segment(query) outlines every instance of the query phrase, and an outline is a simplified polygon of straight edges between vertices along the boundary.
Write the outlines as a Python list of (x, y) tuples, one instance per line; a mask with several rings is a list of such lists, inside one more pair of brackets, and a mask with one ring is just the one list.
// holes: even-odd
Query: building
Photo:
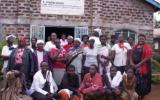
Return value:
[[(127, 37), (131, 35), (137, 39), (137, 34), (142, 33), (146, 34), (148, 42), (152, 42), (153, 38), (153, 13), (158, 10), (160, 9), (160, 4), (159, 0), (84, 0), (84, 14), (82, 15), (52, 14), (44, 14), (40, 13), (42, 4), (41, 0), (0, 0), (0, 30), (1, 38), (7, 34), (19, 34), (21, 33), (29, 35), (30, 37), (34, 36), (38, 36), (38, 38), (48, 39), (46, 38), (52, 33), (50, 32), (55, 32), (59, 35), (62, 33), (66, 33), (72, 35), (76, 37), (81, 37), (82, 34), (91, 34), (93, 29), (98, 27), (102, 29), (103, 34), (116, 35), (120, 33), (122, 33)], [(54, 0), (52, 1), (56, 1), (58, 0)], [(63, 3), (59, 3), (59, 5), (61, 4)], [(70, 13), (70, 11), (67, 12)]]

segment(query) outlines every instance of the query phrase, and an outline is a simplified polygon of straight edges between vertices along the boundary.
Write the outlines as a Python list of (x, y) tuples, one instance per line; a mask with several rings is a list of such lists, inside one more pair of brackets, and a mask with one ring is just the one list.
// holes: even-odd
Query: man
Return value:
[(14, 40), (14, 39), (17, 37), (13, 35), (9, 35), (6, 37), (7, 45), (3, 46), (1, 55), (4, 62), (3, 65), (2, 72), (5, 77), (6, 71), (6, 69), (8, 65), (8, 60), (11, 53), (13, 49), (17, 47), (17, 46), (13, 44)]
[(97, 28), (96, 29), (95, 28), (93, 32), (93, 36), (92, 36), (88, 39), (94, 39), (95, 41), (94, 47), (95, 46), (97, 48), (99, 48), (101, 44), (100, 40), (99, 39), (99, 35), (101, 35), (102, 34), (101, 29)]
[(54, 43), (54, 42), (57, 38), (57, 35), (54, 31), (52, 34), (51, 32), (51, 41), (48, 41), (45, 46), (44, 48), (46, 52), (47, 51), (48, 51), (53, 48), (57, 48), (56, 47)]
[(36, 37), (32, 37), (31, 40), (31, 46), (29, 47), (33, 53), (36, 49), (36, 45), (37, 39)]

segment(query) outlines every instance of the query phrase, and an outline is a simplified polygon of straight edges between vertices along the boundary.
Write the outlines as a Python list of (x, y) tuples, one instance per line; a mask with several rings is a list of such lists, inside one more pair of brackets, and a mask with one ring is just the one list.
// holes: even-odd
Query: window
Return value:
[(129, 37), (133, 37), (133, 38), (136, 43), (137, 39), (136, 36), (137, 38), (136, 34), (137, 33), (131, 30), (123, 29), (121, 29), (123, 30), (119, 30), (115, 32), (116, 39), (118, 39), (119, 34), (123, 34), (125, 40), (127, 41), (128, 36)]

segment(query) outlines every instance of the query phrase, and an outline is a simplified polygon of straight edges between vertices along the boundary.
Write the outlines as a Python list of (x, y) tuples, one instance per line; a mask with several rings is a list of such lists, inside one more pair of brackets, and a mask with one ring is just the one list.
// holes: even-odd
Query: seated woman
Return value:
[(84, 78), (81, 84), (80, 83), (79, 92), (81, 92), (79, 93), (86, 94), (90, 93), (94, 91), (101, 90), (103, 86), (101, 75), (96, 71), (98, 70), (96, 64), (95, 66), (94, 64), (90, 66), (89, 73), (85, 74)]
[(12, 71), (7, 72), (6, 78), (7, 82), (8, 83), (4, 85), (6, 85), (4, 89), (2, 89), (2, 95), (1, 100), (31, 100), (33, 99), (27, 96), (22, 93), (24, 89), (23, 90), (23, 85), (21, 80), (21, 76), (20, 72), (16, 70), (12, 70)]
[(40, 65), (41, 67), (41, 69), (37, 72), (36, 73), (33, 78), (33, 82), (30, 89), (31, 95), (32, 96), (34, 100), (51, 100), (56, 97), (56, 92), (58, 89), (56, 84), (52, 76), (52, 74), (48, 69), (48, 63), (44, 61), (42, 61)]
[(123, 86), (124, 90), (121, 96), (123, 100), (138, 100), (138, 95), (135, 91), (136, 81), (136, 76), (134, 74), (134, 70), (132, 68), (128, 68), (126, 72), (126, 75), (123, 76)]
[(122, 82), (122, 76), (120, 71), (117, 71), (116, 67), (113, 67), (113, 65), (110, 69), (110, 73), (106, 73), (108, 74), (104, 77), (104, 80), (103, 80), (106, 87), (106, 92), (109, 100), (121, 100), (120, 95), (121, 95), (122, 85), (123, 87)]
[(69, 100), (71, 98), (76, 98), (74, 97), (79, 98), (77, 96), (77, 92), (76, 92), (79, 86), (79, 81), (78, 76), (75, 72), (75, 66), (71, 65), (67, 67), (66, 72), (63, 77), (60, 87), (61, 89), (58, 94), (59, 94), (62, 100)]

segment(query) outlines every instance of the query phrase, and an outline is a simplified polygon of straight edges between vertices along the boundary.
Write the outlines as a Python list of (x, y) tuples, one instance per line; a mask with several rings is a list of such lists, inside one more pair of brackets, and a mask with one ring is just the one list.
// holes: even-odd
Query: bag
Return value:
[(49, 71), (47, 74), (46, 81), (44, 85), (43, 90), (48, 91), (46, 92), (50, 93), (50, 83), (48, 79), (49, 75)]

